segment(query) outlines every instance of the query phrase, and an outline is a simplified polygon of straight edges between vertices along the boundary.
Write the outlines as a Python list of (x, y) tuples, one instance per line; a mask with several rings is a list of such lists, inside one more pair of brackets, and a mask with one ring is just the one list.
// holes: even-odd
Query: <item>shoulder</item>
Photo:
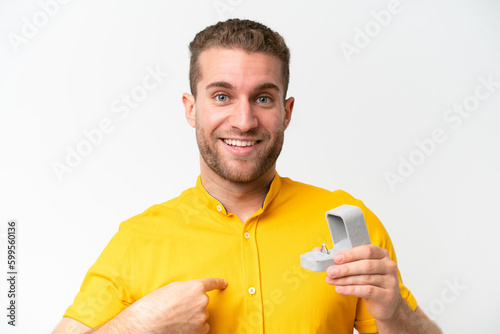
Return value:
[(281, 177), (281, 186), (283, 195), (287, 196), (296, 197), (300, 197), (300, 199), (320, 200), (329, 201), (333, 204), (345, 202), (341, 204), (362, 204), (362, 202), (352, 196), (348, 192), (341, 190), (330, 190), (316, 186), (293, 180), (287, 177)]
[(185, 190), (178, 196), (162, 203), (153, 205), (141, 213), (130, 218), (120, 224), (119, 231), (124, 232), (132, 232), (136, 233), (147, 229), (148, 233), (156, 231), (159, 229), (165, 229), (166, 225), (165, 223), (185, 218), (189, 213), (189, 209), (197, 206), (196, 202), (198, 201), (194, 187)]
[(332, 191), (319, 187), (296, 181), (282, 176), (281, 181), (282, 183), (280, 196), (282, 201), (286, 202), (288, 207), (306, 208), (310, 212), (320, 212), (324, 216), (325, 212), (344, 204), (348, 204), (356, 206), (362, 210), (370, 236), (373, 243), (385, 248), (393, 247), (389, 237), (385, 228), (377, 216), (366, 206), (362, 200), (356, 198), (344, 190), (336, 190)]

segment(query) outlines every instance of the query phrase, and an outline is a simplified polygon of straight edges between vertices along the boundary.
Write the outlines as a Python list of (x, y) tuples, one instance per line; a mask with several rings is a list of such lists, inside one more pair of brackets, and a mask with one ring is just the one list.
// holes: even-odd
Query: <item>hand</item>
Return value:
[[(208, 333), (209, 327), (207, 322), (208, 316), (207, 306), (209, 302), (206, 292), (216, 289), (223, 289), (228, 285), (225, 280), (218, 278), (205, 278), (182, 282), (174, 282), (165, 286), (158, 288), (134, 303), (106, 325), (111, 325), (113, 329), (129, 329), (131, 333), (139, 332), (144, 333)], [(129, 331), (118, 331), (122, 333)]]
[(387, 250), (374, 245), (363, 245), (337, 253), (334, 257), (334, 262), (338, 265), (330, 266), (327, 270), (326, 282), (332, 285), (336, 285), (335, 290), (340, 294), (360, 297), (364, 299), (369, 313), (373, 317), (377, 320), (386, 320), (392, 317), (403, 301), (399, 289), (399, 282), (397, 274), (397, 264), (390, 259)]

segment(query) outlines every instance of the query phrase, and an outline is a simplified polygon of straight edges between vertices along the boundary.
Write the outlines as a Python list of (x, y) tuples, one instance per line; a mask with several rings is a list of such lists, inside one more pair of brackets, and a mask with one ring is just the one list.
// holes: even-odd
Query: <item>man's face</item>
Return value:
[(202, 159), (202, 171), (204, 164), (221, 177), (232, 182), (247, 183), (254, 181), (272, 169), (274, 174), (275, 162), (281, 150), (284, 138), (284, 131), (289, 123), (293, 106), (293, 98), (284, 101), (280, 61), (278, 57), (256, 52), (249, 53), (240, 49), (230, 49), (219, 47), (213, 47), (200, 54), (201, 79), (197, 82), (197, 95), (196, 100), (189, 94), (184, 94), (184, 101), (188, 122), (196, 128), (196, 137)]

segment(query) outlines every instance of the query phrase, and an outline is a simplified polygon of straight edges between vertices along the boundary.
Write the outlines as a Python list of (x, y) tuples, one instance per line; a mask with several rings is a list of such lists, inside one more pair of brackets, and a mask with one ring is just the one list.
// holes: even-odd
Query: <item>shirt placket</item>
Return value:
[(243, 229), (241, 238), (242, 248), (242, 258), (244, 274), (245, 286), (246, 291), (244, 293), (247, 311), (244, 318), (246, 323), (244, 327), (248, 328), (248, 333), (264, 333), (263, 307), (260, 274), (259, 256), (258, 247), (256, 236), (258, 217), (248, 219), (243, 225)]

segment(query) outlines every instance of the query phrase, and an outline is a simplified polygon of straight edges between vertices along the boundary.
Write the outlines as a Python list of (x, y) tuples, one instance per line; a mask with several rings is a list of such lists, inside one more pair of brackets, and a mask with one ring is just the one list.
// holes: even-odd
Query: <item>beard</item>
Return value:
[[(257, 180), (268, 171), (275, 163), (281, 151), (284, 140), (284, 125), (272, 135), (267, 132), (261, 133), (253, 130), (246, 132), (237, 132), (223, 133), (220, 131), (213, 132), (209, 137), (204, 135), (204, 130), (200, 126), (196, 118), (196, 138), (200, 153), (206, 164), (218, 175), (224, 179), (232, 182), (241, 183), (250, 183)], [(240, 136), (245, 137), (258, 138), (269, 145), (259, 152), (257, 156), (247, 157), (228, 157), (223, 154), (218, 146), (221, 138), (239, 137)], [(274, 138), (271, 142), (271, 138)]]

